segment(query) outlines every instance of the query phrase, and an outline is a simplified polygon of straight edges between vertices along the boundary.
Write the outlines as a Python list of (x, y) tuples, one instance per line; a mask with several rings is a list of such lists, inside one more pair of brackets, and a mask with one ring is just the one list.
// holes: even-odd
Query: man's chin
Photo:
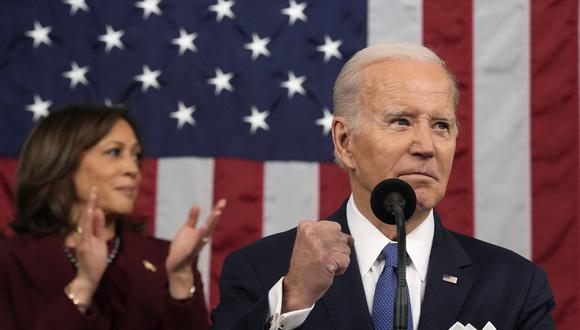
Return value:
[(425, 192), (420, 189), (415, 190), (415, 191), (417, 199), (416, 210), (419, 211), (424, 210), (422, 211), (427, 211), (432, 209), (437, 205), (440, 200), (440, 199), (434, 196), (432, 192), (430, 193)]

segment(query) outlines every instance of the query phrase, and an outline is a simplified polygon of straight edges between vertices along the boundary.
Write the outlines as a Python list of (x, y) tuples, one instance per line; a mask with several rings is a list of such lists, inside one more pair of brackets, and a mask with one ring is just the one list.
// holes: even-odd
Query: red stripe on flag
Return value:
[(144, 234), (151, 236), (154, 236), (156, 209), (157, 174), (157, 159), (152, 158), (148, 158), (143, 160), (141, 167), (142, 182), (140, 187), (138, 196), (132, 218), (135, 218), (135, 221), (145, 221)]
[(324, 219), (331, 215), (351, 193), (351, 191), (347, 172), (333, 163), (321, 163), (319, 166), (319, 177), (320, 182), (319, 189), (320, 189), (319, 214), (320, 218)]
[(578, 294), (580, 293), (578, 282), (580, 277), (578, 264), (580, 258), (578, 214), (579, 188), (579, 172), (578, 59), (578, 1), (537, 0), (531, 2), (531, 112), (532, 178), (532, 225), (533, 259), (547, 270), (551, 286), (555, 295), (557, 306), (554, 315), (560, 329), (577, 329), (580, 321)]
[[(4, 231), (6, 225), (12, 220), (14, 215), (15, 185), (18, 161), (16, 159), (6, 158), (0, 158), (0, 233)], [(11, 231), (6, 231), (7, 235)]]
[(472, 152), (473, 139), (472, 134), (472, 90), (473, 86), (472, 79), (472, 1), (442, 0), (423, 0), (423, 36), (424, 44), (432, 49), (446, 62), (449, 69), (458, 80), (461, 98), (457, 110), (457, 115), (460, 125), (460, 130), (451, 178), (447, 188), (446, 196), (437, 208), (447, 228), (470, 235), (474, 233), (473, 179)]
[(210, 271), (210, 308), (214, 309), (219, 301), (219, 292), (218, 283), (224, 258), (227, 254), (236, 249), (262, 237), (263, 207), (263, 173), (264, 167), (262, 162), (234, 159), (216, 159), (214, 166), (214, 202), (222, 198), (227, 198), (227, 205), (221, 218), (220, 223), (213, 235), (212, 244), (212, 253)]

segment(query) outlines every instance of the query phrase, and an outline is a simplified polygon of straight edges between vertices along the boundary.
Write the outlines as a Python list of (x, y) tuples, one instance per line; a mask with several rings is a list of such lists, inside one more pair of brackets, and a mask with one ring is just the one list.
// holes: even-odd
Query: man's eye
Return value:
[(435, 124), (435, 128), (437, 129), (444, 130), (449, 130), (450, 126), (447, 122), (436, 122)]
[(409, 120), (404, 118), (396, 118), (392, 120), (392, 123), (397, 125), (404, 126), (409, 126), (410, 124)]

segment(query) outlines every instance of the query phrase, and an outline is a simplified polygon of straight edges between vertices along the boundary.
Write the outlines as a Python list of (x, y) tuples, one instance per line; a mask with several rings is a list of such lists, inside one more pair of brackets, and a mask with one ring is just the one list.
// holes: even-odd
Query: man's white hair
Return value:
[(362, 73), (364, 68), (369, 65), (378, 61), (389, 60), (425, 63), (434, 63), (440, 66), (448, 75), (450, 82), (454, 106), (457, 105), (459, 95), (456, 80), (447, 69), (444, 61), (440, 58), (431, 50), (421, 45), (406, 43), (387, 43), (371, 46), (363, 49), (357, 52), (342, 68), (335, 82), (333, 92), (334, 115), (345, 117), (351, 127), (355, 129), (358, 127), (360, 104), (359, 94), (363, 77)]

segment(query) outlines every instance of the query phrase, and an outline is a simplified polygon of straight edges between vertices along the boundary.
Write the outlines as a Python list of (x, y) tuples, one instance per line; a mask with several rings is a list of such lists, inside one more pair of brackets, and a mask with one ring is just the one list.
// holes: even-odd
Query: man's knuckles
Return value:
[(302, 233), (310, 235), (322, 234), (326, 233), (335, 232), (340, 232), (341, 228), (340, 224), (332, 221), (322, 220), (316, 221), (308, 220), (304, 220), (306, 221), (301, 221), (297, 227), (298, 233)]

